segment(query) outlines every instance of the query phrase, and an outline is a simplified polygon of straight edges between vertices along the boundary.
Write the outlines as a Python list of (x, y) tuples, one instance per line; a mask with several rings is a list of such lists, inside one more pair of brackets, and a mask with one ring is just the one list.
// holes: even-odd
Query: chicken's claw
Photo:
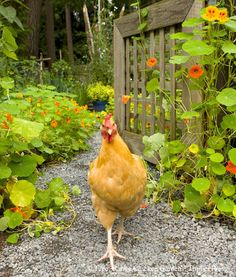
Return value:
[(97, 262), (100, 262), (105, 260), (109, 258), (110, 260), (111, 268), (114, 272), (115, 269), (114, 264), (114, 259), (112, 258), (117, 257), (121, 259), (126, 260), (126, 257), (125, 257), (121, 255), (116, 251), (115, 251), (113, 247), (112, 248), (108, 248), (107, 251)]
[(123, 229), (118, 227), (112, 234), (113, 235), (118, 235), (117, 242), (115, 243), (119, 244), (120, 240), (121, 240), (122, 236), (127, 235), (134, 237), (135, 235), (132, 233), (128, 232)]

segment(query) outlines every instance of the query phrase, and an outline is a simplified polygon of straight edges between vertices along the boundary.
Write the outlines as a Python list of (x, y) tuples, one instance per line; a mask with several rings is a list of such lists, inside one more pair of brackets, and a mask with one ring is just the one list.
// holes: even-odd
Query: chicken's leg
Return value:
[(113, 229), (109, 229), (108, 231), (107, 229), (108, 241), (107, 250), (104, 256), (103, 256), (96, 262), (100, 262), (104, 260), (109, 258), (110, 260), (111, 267), (114, 272), (115, 268), (114, 265), (114, 261), (113, 257), (117, 257), (121, 259), (125, 259), (127, 258), (121, 255), (116, 251), (115, 250), (112, 243), (112, 235), (111, 230)]
[(124, 230), (124, 222), (125, 218), (123, 217), (121, 217), (121, 220), (118, 226), (117, 225), (117, 229), (113, 232), (113, 235), (116, 234), (118, 235), (117, 244), (119, 243), (123, 235), (128, 235), (133, 236), (135, 235)]

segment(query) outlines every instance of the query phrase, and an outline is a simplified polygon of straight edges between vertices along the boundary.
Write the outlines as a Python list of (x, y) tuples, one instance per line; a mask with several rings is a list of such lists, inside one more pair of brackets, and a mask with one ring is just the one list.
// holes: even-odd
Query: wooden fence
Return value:
[[(176, 69), (175, 65), (169, 63), (169, 58), (175, 54), (175, 41), (169, 39), (169, 35), (182, 29), (181, 23), (187, 18), (199, 16), (199, 12), (202, 7), (202, 1), (194, 0), (163, 0), (147, 7), (148, 9), (148, 26), (144, 33), (145, 39), (145, 45), (140, 46), (140, 42), (133, 38), (139, 35), (138, 27), (139, 21), (137, 12), (132, 13), (115, 20), (114, 27), (114, 67), (115, 71), (114, 76), (115, 100), (115, 118), (119, 128), (120, 133), (132, 151), (137, 154), (142, 154), (143, 150), (142, 137), (145, 135), (151, 135), (157, 132), (169, 132), (171, 139), (175, 139), (177, 132), (184, 132), (181, 123), (176, 121), (176, 105), (183, 103), (188, 109), (189, 103), (189, 93), (184, 82), (177, 82), (175, 75)], [(157, 56), (160, 85), (160, 89), (159, 93), (150, 93), (146, 92), (147, 74), (146, 60), (153, 56)], [(122, 102), (122, 95), (132, 95), (131, 99), (125, 106)], [(196, 102), (200, 101), (198, 92), (191, 101)], [(171, 100), (171, 106), (166, 102), (166, 94)]]

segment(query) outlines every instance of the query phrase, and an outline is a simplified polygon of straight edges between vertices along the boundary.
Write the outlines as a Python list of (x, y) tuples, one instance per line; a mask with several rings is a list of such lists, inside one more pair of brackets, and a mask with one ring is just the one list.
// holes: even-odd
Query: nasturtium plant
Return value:
[[(170, 110), (166, 109), (169, 104), (176, 108), (175, 114), (177, 118), (175, 138), (169, 128), (162, 128), (163, 139), (161, 145), (157, 142), (160, 136), (160, 130), (154, 135), (142, 137), (145, 146), (144, 154), (155, 159), (160, 176), (159, 180), (151, 179), (152, 183), (157, 182), (148, 191), (147, 198), (159, 199), (165, 196), (171, 204), (173, 212), (177, 213), (181, 211), (193, 213), (197, 218), (225, 215), (236, 219), (236, 131), (236, 89), (235, 85), (236, 75), (235, 65), (236, 45), (235, 41), (236, 23), (235, 15), (235, 7), (226, 7), (223, 0), (213, 6), (210, 5), (200, 11), (199, 17), (188, 19), (181, 24), (184, 29), (170, 35), (170, 39), (175, 40), (174, 55), (170, 58), (169, 63), (176, 65), (177, 70), (175, 76), (177, 83), (184, 83), (188, 95), (187, 106), (182, 99), (182, 89), (176, 90), (177, 97), (174, 102), (172, 92), (159, 86), (160, 80), (160, 74), (154, 77), (149, 71), (148, 79), (146, 83), (146, 89), (148, 93), (155, 93), (158, 98), (162, 92), (162, 107), (165, 111), (166, 122), (171, 119)], [(167, 83), (169, 76), (165, 76)], [(173, 121), (169, 123), (173, 127)], [(214, 15), (210, 12), (214, 10)], [(170, 141), (170, 133), (172, 137)]]

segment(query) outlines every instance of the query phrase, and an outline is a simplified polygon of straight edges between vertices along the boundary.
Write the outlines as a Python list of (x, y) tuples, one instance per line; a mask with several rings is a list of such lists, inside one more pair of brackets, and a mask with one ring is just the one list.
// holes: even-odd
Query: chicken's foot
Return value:
[(118, 245), (123, 235), (136, 236), (132, 233), (130, 233), (124, 230), (124, 222), (125, 218), (123, 217), (122, 217), (120, 222), (118, 226), (117, 225), (117, 229), (113, 232), (113, 235), (118, 235), (117, 243)]
[(115, 269), (114, 264), (114, 257), (117, 257), (121, 259), (125, 259), (127, 258), (121, 255), (116, 251), (115, 250), (112, 243), (112, 235), (111, 230), (110, 228), (107, 232), (108, 236), (108, 243), (107, 250), (105, 254), (106, 255), (104, 255), (96, 262), (100, 262), (105, 260), (109, 258), (110, 260), (111, 268), (114, 272)]

